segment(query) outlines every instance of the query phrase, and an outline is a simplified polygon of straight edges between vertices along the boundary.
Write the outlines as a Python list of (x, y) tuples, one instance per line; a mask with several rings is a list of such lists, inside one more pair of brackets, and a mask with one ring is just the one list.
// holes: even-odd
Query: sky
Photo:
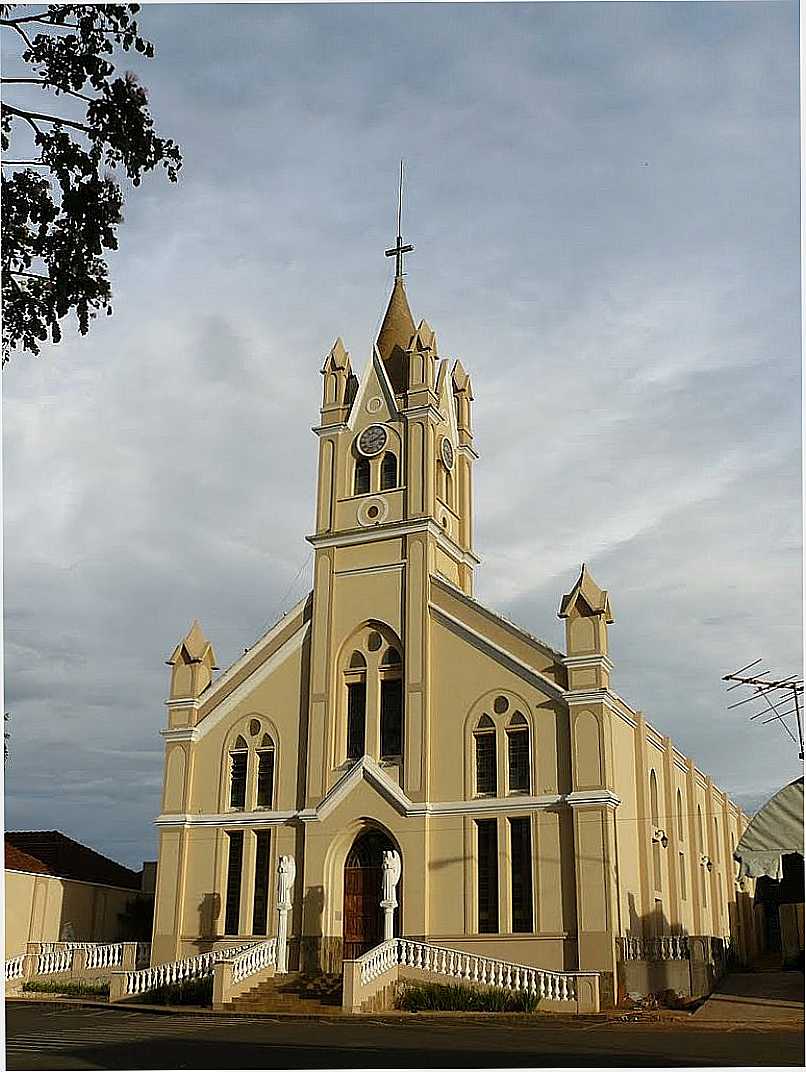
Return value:
[(146, 84), (157, 131), (180, 142), (185, 162), (176, 186), (156, 174), (127, 192), (119, 251), (110, 257), (115, 312), (34, 357), (17, 355), (3, 372), (5, 709), (11, 713), (11, 757), (5, 770), (7, 828), (60, 830), (133, 867), (155, 857), (169, 655), (197, 616), (225, 668), (308, 590), (313, 522), (321, 364), (338, 334), (363, 368), (390, 291), (399, 159), (406, 159), (407, 288), (414, 315), (435, 327), (442, 357), (459, 358), (472, 374), (475, 398), (477, 598), (559, 648), (564, 642), (558, 607), (584, 562), (612, 598), (612, 686), (751, 811), (800, 771), (796, 748), (780, 726), (748, 721), (749, 707), (729, 711), (722, 675), (759, 657), (781, 677), (801, 670), (802, 606), (797, 8), (791, 3), (655, 3), (142, 6), (140, 31), (156, 45), (155, 59), (125, 58)]

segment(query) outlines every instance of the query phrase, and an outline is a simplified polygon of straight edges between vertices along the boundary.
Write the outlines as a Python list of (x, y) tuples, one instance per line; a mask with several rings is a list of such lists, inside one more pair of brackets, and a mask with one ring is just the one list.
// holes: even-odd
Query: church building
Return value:
[[(607, 634), (614, 620), (609, 597), (584, 566), (557, 603), (565, 626), (565, 651), (558, 650), (474, 600), (473, 481), (475, 462), (472, 379), (460, 361), (440, 357), (434, 330), (411, 315), (397, 243), (397, 274), (379, 333), (360, 378), (340, 338), (324, 361), (315, 512), (313, 590), (225, 671), (217, 675), (213, 646), (196, 621), (171, 656), (165, 758), (152, 964), (170, 961), (228, 943), (276, 934), (277, 862), (290, 855), (295, 865), (288, 926), (290, 963), (304, 970), (334, 971), (383, 940), (385, 910), (395, 934), (545, 969), (599, 971), (612, 987), (618, 939), (686, 934), (751, 939), (750, 899), (737, 883), (733, 853), (747, 819), (713, 782), (613, 690)], [(398, 853), (397, 905), (383, 900), (382, 863), (386, 852)]]

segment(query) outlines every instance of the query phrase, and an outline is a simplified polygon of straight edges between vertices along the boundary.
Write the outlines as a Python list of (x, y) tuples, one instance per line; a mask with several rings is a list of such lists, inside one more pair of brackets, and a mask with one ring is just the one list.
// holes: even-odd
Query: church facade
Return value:
[(281, 855), (294, 857), (295, 871), (289, 920), (290, 961), (301, 968), (331, 971), (377, 944), (383, 935), (381, 859), (389, 849), (400, 855), (394, 932), (539, 968), (597, 970), (614, 979), (617, 938), (679, 934), (730, 936), (746, 946), (752, 930), (749, 897), (737, 884), (732, 853), (747, 822), (738, 806), (611, 688), (608, 629), (613, 621), (609, 598), (585, 568), (558, 606), (566, 631), (566, 651), (557, 650), (473, 600), (473, 529), (473, 394), (470, 376), (460, 363), (439, 358), (435, 334), (425, 320), (414, 323), (400, 270), (367, 368), (359, 381), (340, 339), (324, 363), (319, 452), (312, 592), (218, 677), (212, 646), (196, 622), (171, 656), (157, 886), (152, 963), (174, 960), (224, 943), (276, 934), (275, 877)]

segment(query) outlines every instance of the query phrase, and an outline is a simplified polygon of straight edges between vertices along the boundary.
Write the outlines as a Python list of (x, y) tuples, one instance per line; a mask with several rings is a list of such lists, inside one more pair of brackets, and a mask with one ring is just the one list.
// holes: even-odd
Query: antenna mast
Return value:
[[(803, 679), (794, 674), (782, 679), (769, 679), (770, 670), (765, 669), (748, 674), (763, 659), (759, 658), (738, 670), (724, 676), (722, 680), (733, 683), (728, 686), (728, 692), (743, 686), (752, 690), (748, 696), (727, 706), (729, 710), (736, 708), (748, 703), (764, 701), (760, 709), (750, 716), (751, 721), (759, 718), (763, 715), (769, 716), (762, 721), (763, 726), (777, 720), (798, 748), (799, 759), (804, 760), (804, 749), (801, 713), (801, 699), (804, 689)], [(797, 732), (797, 739), (785, 719), (794, 715)]]

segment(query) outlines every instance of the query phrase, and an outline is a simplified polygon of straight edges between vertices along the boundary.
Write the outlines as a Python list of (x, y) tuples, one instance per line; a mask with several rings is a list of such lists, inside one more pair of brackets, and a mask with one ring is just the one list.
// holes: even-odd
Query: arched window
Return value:
[(474, 731), (475, 773), (475, 795), (482, 795), (495, 796), (497, 792), (497, 763), (495, 726), (491, 718), (483, 713)]
[(714, 815), (713, 819), (714, 827), (714, 862), (718, 863), (720, 859), (720, 839), (718, 817)]
[(401, 756), (403, 752), (403, 688), (400, 653), (396, 647), (389, 646), (380, 658), (380, 753), (382, 759), (393, 759)]
[(271, 808), (273, 800), (275, 758), (275, 749), (273, 740), (269, 734), (265, 734), (257, 753), (258, 759), (257, 788), (257, 806)]
[[(702, 813), (700, 805), (698, 803), (697, 812), (698, 848), (700, 856), (701, 896), (702, 906), (707, 908), (707, 889), (708, 881), (707, 876), (708, 872), (703, 860), (705, 852)], [(694, 878), (691, 883), (694, 884)]]
[(653, 877), (655, 890), (660, 890), (662, 886), (661, 855), (660, 856), (661, 845), (654, 835), (659, 826), (658, 790), (656, 773), (653, 768), (650, 772), (650, 806), (652, 830)]
[(508, 782), (509, 793), (529, 793), (531, 787), (530, 768), (529, 727), (525, 716), (520, 712), (515, 712), (510, 721), (507, 730)]
[(354, 650), (349, 661), (349, 668), (346, 674), (347, 702), (347, 734), (346, 751), (349, 760), (360, 759), (365, 752), (366, 722), (366, 660), (361, 652)]
[(397, 458), (395, 454), (391, 452), (386, 452), (383, 457), (381, 467), (381, 489), (385, 490), (397, 487), (398, 479), (398, 469)]
[(681, 790), (678, 787), (676, 796), (677, 814), (677, 828), (678, 838), (681, 842), (685, 840), (685, 828), (683, 807)]
[(450, 471), (446, 471), (445, 478), (445, 503), (452, 509), (454, 508), (453, 495), (453, 477)]
[(248, 754), (248, 747), (245, 738), (239, 735), (236, 740), (234, 745), (229, 754), (230, 766), (230, 781), (229, 806), (234, 809), (244, 809), (246, 801), (246, 789)]
[(366, 458), (359, 458), (356, 462), (355, 466), (354, 483), (354, 495), (367, 494), (370, 490), (370, 461)]
[(367, 751), (376, 760), (399, 760), (403, 755), (405, 739), (404, 698), (402, 667), (402, 650), (399, 638), (386, 626), (380, 623), (365, 623), (346, 643), (340, 656), (339, 669), (343, 678), (345, 691), (338, 707), (338, 733), (334, 751), (335, 764), (360, 759)]

